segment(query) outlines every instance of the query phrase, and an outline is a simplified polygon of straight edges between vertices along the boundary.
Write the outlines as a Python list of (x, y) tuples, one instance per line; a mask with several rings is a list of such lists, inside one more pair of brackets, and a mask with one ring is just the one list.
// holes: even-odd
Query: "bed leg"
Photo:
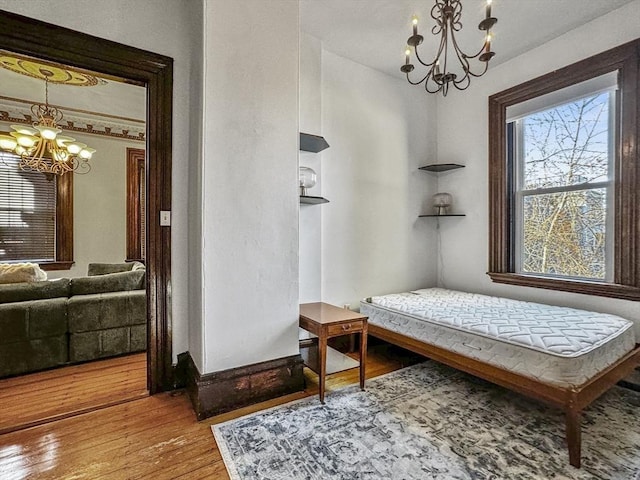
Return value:
[(570, 464), (579, 469), (581, 465), (581, 421), (582, 415), (581, 411), (570, 409), (566, 411), (566, 437), (569, 453)]

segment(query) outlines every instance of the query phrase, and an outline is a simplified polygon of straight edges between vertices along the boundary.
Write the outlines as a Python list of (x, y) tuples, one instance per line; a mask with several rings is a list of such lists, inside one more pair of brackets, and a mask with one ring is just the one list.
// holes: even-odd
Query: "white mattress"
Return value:
[(633, 349), (635, 345), (635, 336), (632, 322), (613, 315), (455, 291), (435, 288), (375, 297), (361, 303), (361, 312), (369, 317), (369, 323), (391, 330), (416, 339), (544, 382), (565, 387), (581, 385)]

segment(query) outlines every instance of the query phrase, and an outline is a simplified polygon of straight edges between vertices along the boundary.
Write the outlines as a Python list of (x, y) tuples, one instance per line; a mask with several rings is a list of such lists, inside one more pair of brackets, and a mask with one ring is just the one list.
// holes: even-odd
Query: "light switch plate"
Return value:
[(171, 212), (169, 211), (160, 211), (160, 226), (170, 226), (171, 224)]

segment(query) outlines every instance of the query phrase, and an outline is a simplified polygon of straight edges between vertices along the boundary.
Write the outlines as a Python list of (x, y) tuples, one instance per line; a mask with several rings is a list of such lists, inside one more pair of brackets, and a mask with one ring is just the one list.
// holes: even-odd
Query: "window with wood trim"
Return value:
[(141, 149), (127, 148), (127, 241), (126, 243), (127, 261), (137, 261), (144, 262), (146, 255), (145, 249), (146, 245), (146, 178), (145, 171), (146, 167), (145, 158), (145, 151)]
[(29, 262), (38, 263), (44, 270), (56, 270), (69, 269), (73, 263), (73, 174), (60, 176), (22, 170), (19, 166), (19, 156), (0, 152), (0, 262)]
[(636, 300), (640, 299), (640, 172), (637, 143), (640, 107), (638, 102), (640, 39), (489, 97), (489, 174), (490, 228), (489, 275), (495, 282)]

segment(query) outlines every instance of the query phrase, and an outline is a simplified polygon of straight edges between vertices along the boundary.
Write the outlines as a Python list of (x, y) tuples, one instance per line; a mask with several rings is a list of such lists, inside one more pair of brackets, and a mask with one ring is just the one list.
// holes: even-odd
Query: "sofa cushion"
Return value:
[(47, 274), (36, 263), (0, 263), (0, 284), (10, 284), (28, 282), (37, 282), (47, 280)]
[(132, 290), (130, 291), (116, 292), (86, 295), (78, 295), (70, 297), (67, 304), (69, 321), (69, 333), (96, 331), (134, 325), (145, 325), (147, 321), (146, 312), (146, 290)]
[(108, 274), (125, 272), (135, 270), (145, 269), (144, 264), (134, 261), (135, 262), (113, 263), (90, 263), (88, 266), (88, 276), (95, 276)]
[(133, 290), (129, 291), (73, 296), (68, 300), (69, 324), (69, 355), (72, 363), (145, 350), (146, 346), (146, 290)]
[(0, 349), (0, 378), (12, 375), (16, 375), (28, 373), (59, 366), (64, 365), (68, 363), (68, 339), (66, 335), (37, 339), (3, 345)]
[(94, 276), (73, 278), (71, 282), (70, 290), (71, 296), (133, 290), (144, 289), (144, 284), (145, 270), (133, 270), (131, 271), (99, 275)]
[(0, 285), (0, 304), (16, 302), (21, 302), (33, 300), (57, 298), (63, 297), (65, 298), (69, 296), (69, 288), (70, 280), (65, 278), (50, 281), (10, 284)]
[(0, 305), (0, 341), (0, 345), (37, 339), (60, 336), (65, 336), (68, 330), (67, 317), (67, 298), (55, 298), (52, 299), (10, 303)]

